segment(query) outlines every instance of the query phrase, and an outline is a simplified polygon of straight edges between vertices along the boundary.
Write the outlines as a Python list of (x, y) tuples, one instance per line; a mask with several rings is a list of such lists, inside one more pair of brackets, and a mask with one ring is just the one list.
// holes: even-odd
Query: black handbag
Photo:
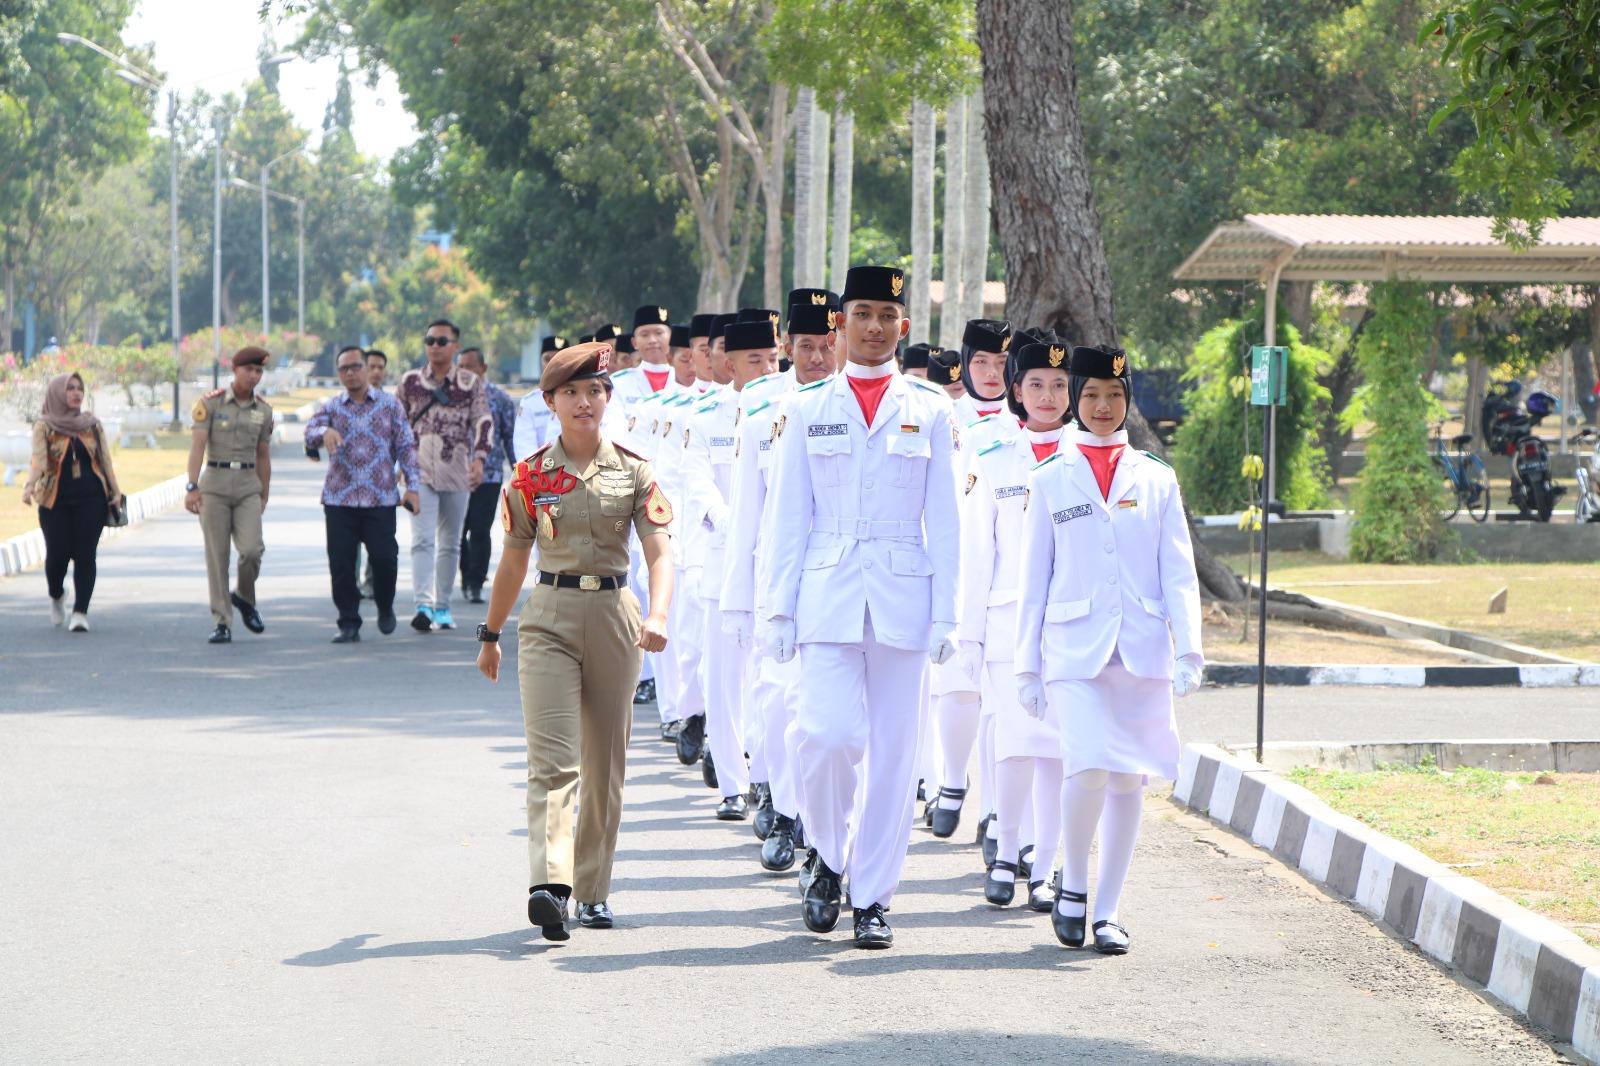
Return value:
[(121, 528), (129, 525), (129, 516), (125, 498), (115, 503), (108, 503), (105, 522), (106, 528)]

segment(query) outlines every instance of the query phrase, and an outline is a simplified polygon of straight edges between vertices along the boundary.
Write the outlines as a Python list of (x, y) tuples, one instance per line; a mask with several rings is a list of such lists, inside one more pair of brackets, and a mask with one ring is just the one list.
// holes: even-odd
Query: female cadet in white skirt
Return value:
[[(1025, 848), (1034, 844), (1027, 901), (1034, 910), (1049, 911), (1054, 893), (1049, 883), (1061, 831), (1060, 798), (1063, 771), (1060, 734), (1054, 721), (1033, 719), (1016, 700), (1013, 667), (1017, 591), (1027, 479), (1033, 467), (1056, 454), (1070, 405), (1065, 343), (1027, 343), (1011, 352), (1007, 405), (1024, 426), (1020, 432), (977, 449), (963, 487), (960, 636), (961, 661), (971, 675), (983, 674), (986, 703), (993, 706), (998, 853), (985, 882), (985, 898), (1001, 907), (1012, 902)], [(1032, 839), (1022, 840), (1024, 818), (1032, 813)]]
[(1057, 936), (1069, 948), (1084, 945), (1088, 894), (1088, 852), (1099, 824), (1100, 855), (1093, 914), (1094, 948), (1103, 954), (1126, 954), (1130, 937), (1119, 920), (1118, 904), (1138, 834), (1144, 785), (1149, 776), (1175, 778), (1180, 750), (1172, 699), (1198, 689), (1203, 664), (1198, 584), (1181, 496), (1173, 470), (1152, 455), (1128, 448), (1124, 424), (1130, 397), (1130, 366), (1120, 348), (1078, 346), (1069, 359), (1069, 393), (1075, 424), (1057, 455), (1037, 466), (1028, 479), (1019, 588), (1016, 672), (1019, 701), (1032, 716), (1053, 718), (1060, 728), (1066, 779), (1062, 792), (1064, 866), (1051, 921)]

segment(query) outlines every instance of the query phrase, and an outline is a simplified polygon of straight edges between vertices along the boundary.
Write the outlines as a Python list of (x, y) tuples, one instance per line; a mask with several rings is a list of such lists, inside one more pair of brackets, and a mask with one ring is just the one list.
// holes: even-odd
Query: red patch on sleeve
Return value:
[(648, 521), (657, 526), (664, 526), (669, 524), (672, 520), (673, 515), (672, 508), (664, 493), (660, 489), (658, 484), (653, 483), (648, 493), (646, 503), (646, 517)]

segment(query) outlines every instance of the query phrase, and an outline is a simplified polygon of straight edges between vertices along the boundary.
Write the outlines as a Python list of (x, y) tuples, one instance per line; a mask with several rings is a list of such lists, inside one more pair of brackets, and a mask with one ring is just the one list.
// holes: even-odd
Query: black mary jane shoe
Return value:
[(992, 814), (985, 814), (983, 818), (978, 823), (976, 836), (973, 843), (982, 845), (987, 837), (987, 829), (994, 815)]
[(1035, 848), (1031, 843), (1020, 850), (1018, 860), (1018, 872), (1020, 880), (1032, 881), (1033, 864), (1032, 860)]
[(806, 928), (815, 933), (830, 933), (836, 926), (839, 918), (842, 892), (840, 875), (829, 868), (819, 857), (816, 863), (814, 876), (805, 891), (802, 906), (802, 917)]
[[(997, 906), (1002, 907), (1009, 905), (1015, 897), (1015, 879), (1018, 874), (1018, 864), (1003, 860), (997, 860), (990, 869), (990, 875), (985, 879), (984, 894), (987, 901)], [(1013, 876), (1013, 880), (1009, 881), (996, 880), (992, 875), (995, 870), (1009, 871)]]
[(773, 803), (771, 787), (763, 782), (752, 785), (753, 800), (756, 810), (752, 822), (752, 829), (759, 840), (766, 840), (774, 828), (778, 815)]
[(692, 765), (700, 759), (704, 743), (704, 735), (705, 719), (703, 715), (694, 715), (684, 719), (676, 737), (677, 756), (681, 764), (688, 766)]
[(217, 625), (206, 641), (210, 644), (227, 644), (232, 642), (231, 628), (226, 625)]
[(743, 795), (725, 796), (717, 807), (715, 813), (716, 820), (731, 821), (743, 821), (748, 815), (748, 803)]
[(794, 839), (795, 821), (780, 813), (776, 817), (772, 830), (763, 841), (760, 857), (760, 862), (763, 869), (774, 872), (784, 872), (792, 868), (796, 860), (796, 849)]
[(338, 635), (331, 639), (331, 643), (340, 644), (359, 642), (360, 638), (359, 628), (354, 626), (339, 627)]
[(1085, 941), (1087, 914), (1076, 916), (1068, 916), (1061, 913), (1059, 906), (1061, 902), (1082, 904), (1087, 907), (1088, 898), (1086, 893), (1071, 892), (1058, 888), (1051, 910), (1051, 922), (1055, 934), (1062, 945), (1071, 948), (1082, 948)]
[(854, 909), (854, 943), (857, 948), (868, 949), (882, 949), (892, 947), (894, 939), (893, 930), (886, 921), (883, 905), (873, 904), (863, 909)]
[(567, 912), (568, 894), (562, 891), (565, 886), (543, 885), (532, 888), (528, 899), (528, 916), (530, 924), (541, 929), (544, 939), (552, 941), (566, 941), (571, 937), (567, 927), (568, 916)]
[(983, 860), (986, 869), (992, 866), (998, 859), (998, 838), (985, 835), (981, 842)]
[(236, 592), (230, 592), (230, 599), (233, 606), (239, 611), (244, 625), (251, 633), (258, 634), (264, 632), (265, 623), (255, 605), (245, 600)]
[(595, 903), (580, 903), (577, 908), (576, 917), (582, 927), (592, 929), (610, 929), (614, 927), (614, 915), (605, 900)]
[(931, 827), (934, 836), (941, 839), (949, 839), (959, 827), (964, 798), (968, 790), (964, 788), (958, 789), (942, 787), (939, 790), (939, 799), (947, 798), (957, 800), (957, 806), (953, 809), (945, 809), (941, 803), (936, 801), (932, 811)]
[(1028, 906), (1030, 910), (1041, 913), (1049, 912), (1053, 909), (1055, 890), (1048, 882), (1041, 880), (1029, 881), (1029, 901)]
[(1118, 956), (1127, 954), (1129, 950), (1130, 938), (1126, 929), (1119, 924), (1108, 920), (1094, 922), (1092, 929), (1094, 934), (1094, 950), (1100, 954)]

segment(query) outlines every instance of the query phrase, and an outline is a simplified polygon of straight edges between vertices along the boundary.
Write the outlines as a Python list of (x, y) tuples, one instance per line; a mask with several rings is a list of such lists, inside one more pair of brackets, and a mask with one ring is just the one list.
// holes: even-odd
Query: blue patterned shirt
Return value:
[(392, 394), (371, 390), (359, 405), (346, 392), (324, 402), (310, 420), (305, 431), (306, 445), (321, 448), (326, 431), (331, 427), (341, 435), (343, 444), (331, 455), (321, 500), (324, 505), (348, 507), (395, 507), (401, 500), (395, 477), (397, 464), (409, 490), (422, 485), (414, 436), (399, 402)]
[(489, 401), (494, 428), (491, 451), (485, 463), (483, 479), (485, 483), (502, 483), (505, 468), (516, 461), (516, 457), (508, 454), (513, 442), (517, 415), (517, 405), (505, 390), (485, 380), (485, 386)]

